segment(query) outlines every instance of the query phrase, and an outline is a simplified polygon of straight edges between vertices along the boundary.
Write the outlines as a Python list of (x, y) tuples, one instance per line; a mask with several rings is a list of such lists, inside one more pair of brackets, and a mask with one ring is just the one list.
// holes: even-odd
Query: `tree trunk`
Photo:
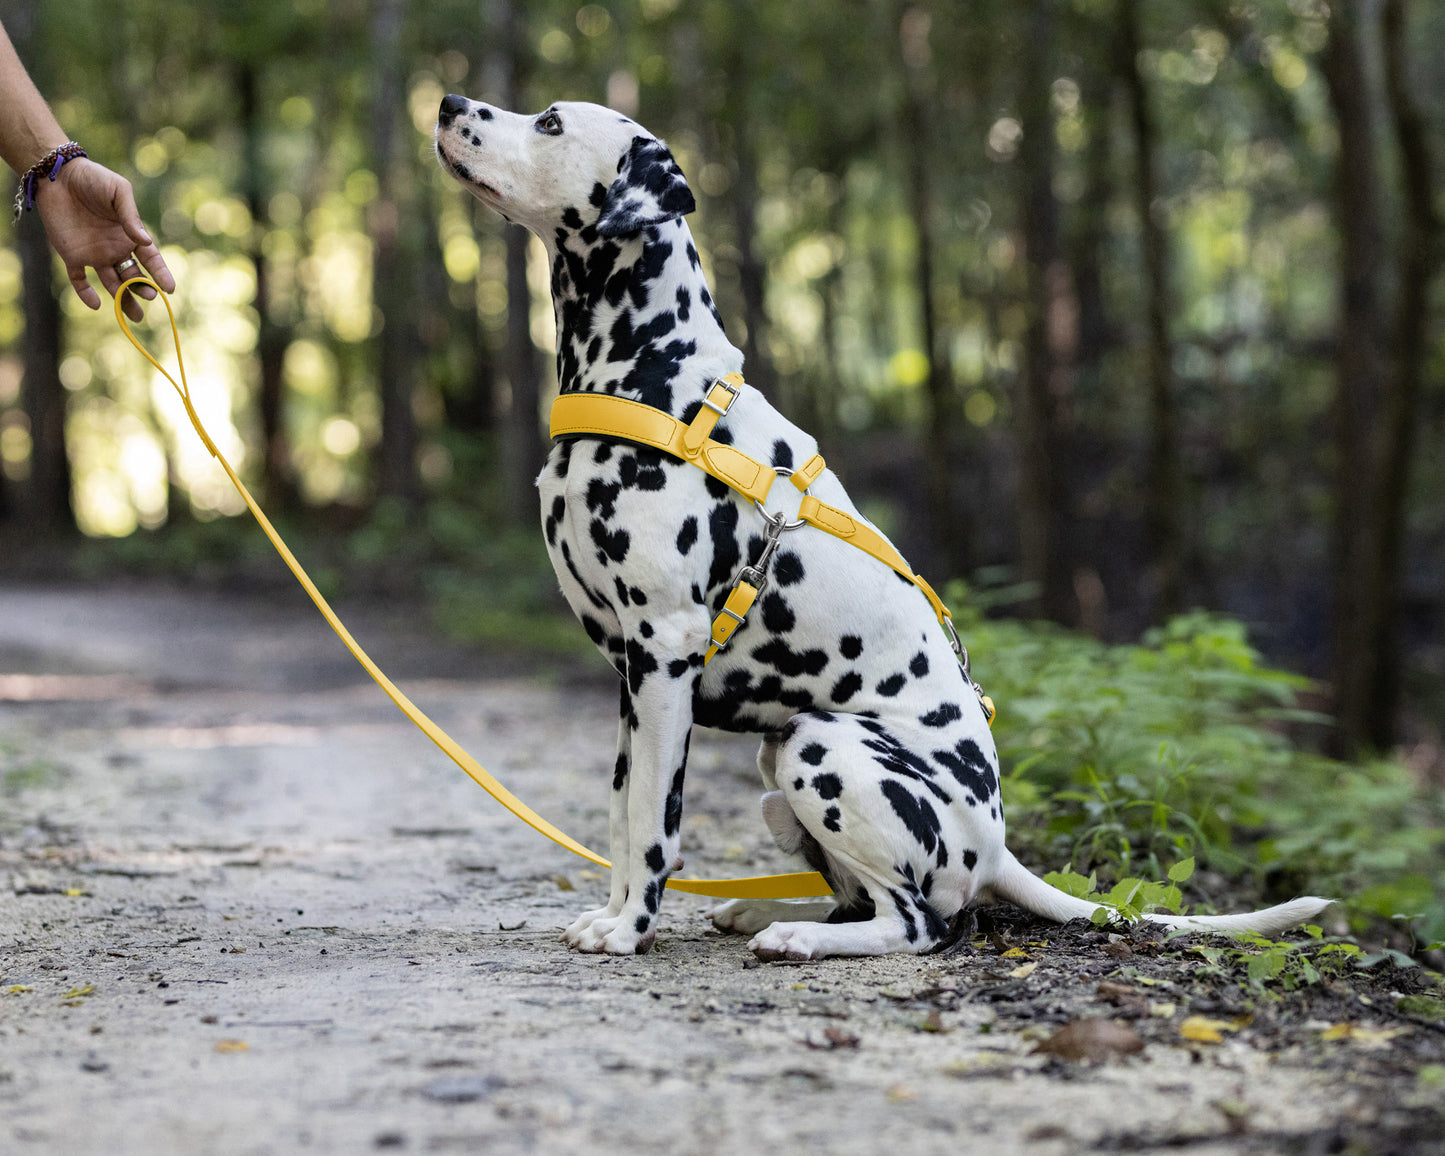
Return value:
[(1158, 133), (1150, 107), (1148, 87), (1138, 63), (1142, 46), (1139, 0), (1119, 0), (1119, 69), (1125, 81), (1136, 152), (1135, 204), (1139, 223), (1144, 280), (1147, 337), (1146, 372), (1149, 392), (1150, 436), (1146, 489), (1146, 534), (1150, 551), (1158, 619), (1182, 610), (1184, 563), (1184, 498), (1169, 321), (1172, 309), (1167, 238), (1155, 208), (1158, 196), (1156, 152)]
[[(73, 533), (76, 525), (71, 496), (71, 473), (65, 438), (67, 396), (58, 374), (62, 348), (63, 322), (53, 274), (53, 255), (37, 212), (25, 213), (17, 231), (23, 278), (24, 345), (21, 399), (31, 438), (29, 476), (20, 494), (21, 523), (29, 533), (59, 535)], [(8, 17), (8, 30), (19, 53), (43, 92), (48, 86), (47, 51), (44, 38), (35, 34), (42, 5), (30, 2)]]
[(1053, 621), (1070, 624), (1076, 615), (1071, 588), (1071, 553), (1066, 535), (1071, 514), (1065, 477), (1068, 451), (1064, 420), (1068, 395), (1072, 391), (1077, 337), (1077, 308), (1073, 298), (1071, 271), (1060, 249), (1058, 207), (1054, 194), (1054, 129), (1051, 105), (1054, 28), (1058, 15), (1054, 0), (1032, 0), (1026, 17), (1019, 104), (1022, 139), (1018, 156), (1023, 235), (1026, 263), (1028, 317), (1018, 406), (1020, 470), (1020, 544), (1022, 577), (1035, 588), (1033, 611)]
[(1404, 196), (1404, 218), (1394, 333), (1395, 362), (1381, 410), (1378, 497), (1374, 517), (1380, 542), (1373, 554), (1373, 590), (1364, 592), (1374, 607), (1368, 618), (1373, 628), (1365, 643), (1370, 680), (1365, 688), (1363, 741), (1380, 751), (1393, 744), (1401, 694), (1400, 618), (1406, 523), (1422, 375), (1427, 353), (1430, 290), (1438, 271), (1440, 258), (1440, 224), (1434, 208), (1433, 166), (1426, 123), (1413, 98), (1406, 57), (1407, 10), (1404, 0), (1385, 0), (1382, 10), (1385, 85), (1388, 105), (1396, 134)]
[(52, 253), (41, 223), (34, 214), (26, 214), (19, 229), (25, 318), (22, 400), (31, 439), (29, 476), (23, 490), (22, 521), (27, 530), (37, 534), (67, 534), (76, 528), (71, 501), (71, 474), (65, 441), (66, 394), (59, 377), (62, 341), (62, 314), (56, 296)]
[(926, 487), (930, 508), (929, 531), (942, 574), (963, 575), (972, 571), (974, 559), (971, 549), (977, 530), (965, 506), (954, 498), (954, 478), (957, 473), (954, 450), (961, 425), (950, 360), (940, 343), (934, 262), (937, 243), (930, 155), (936, 145), (929, 131), (930, 108), (935, 99), (926, 69), (930, 56), (926, 49), (926, 25), (907, 27), (917, 13), (897, 5), (893, 11), (903, 84), (899, 134), (907, 193), (918, 246), (914, 272), (926, 374), (923, 384), (926, 412), (923, 440)]
[(262, 490), (267, 506), (279, 512), (294, 508), (299, 500), (285, 427), (283, 369), (285, 352), (291, 338), (288, 329), (275, 323), (270, 300), (270, 264), (262, 246), (268, 212), (264, 173), (262, 111), (259, 68), (249, 60), (239, 66), (237, 78), (246, 162), (242, 175), (243, 192), (253, 223), (248, 249), (257, 280), (254, 303), (258, 315), (259, 411), (262, 433)]
[(1338, 0), (1330, 6), (1328, 42), (1322, 55), (1322, 67), (1339, 132), (1339, 155), (1336, 174), (1336, 214), (1341, 243), (1341, 291), (1333, 420), (1336, 458), (1333, 631), (1334, 706), (1337, 720), (1335, 743), (1339, 753), (1354, 754), (1366, 744), (1370, 728), (1370, 689), (1375, 683), (1379, 626), (1378, 558), (1381, 544), (1375, 519), (1377, 474), (1373, 438), (1385, 369), (1383, 347), (1384, 317), (1377, 277), (1381, 266), (1380, 187), (1370, 104), (1370, 89), (1362, 44), (1359, 0)]
[(402, 222), (408, 215), (401, 202), (405, 168), (409, 162), (410, 144), (399, 148), (395, 123), (406, 103), (399, 42), (405, 0), (377, 0), (370, 25), (374, 57), (371, 141), (380, 182), (379, 197), (370, 210), (370, 227), (373, 243), (373, 300), (382, 317), (378, 356), (379, 390), (381, 405), (381, 439), (377, 456), (376, 484), (379, 495), (413, 506), (419, 498), (415, 468), (417, 437), (411, 401), (418, 358), (410, 277), (412, 270), (402, 243)]
[[(536, 519), (535, 480), (546, 457), (538, 423), (542, 372), (539, 355), (531, 336), (531, 294), (526, 275), (529, 234), (518, 226), (508, 226), (506, 233), (507, 344), (499, 366), (509, 386), (509, 397), (499, 417), (502, 515), (514, 526), (532, 525)], [(497, 46), (489, 61), (502, 104), (513, 111), (523, 107), (528, 53), (525, 17), (516, 0), (488, 0), (488, 24)]]

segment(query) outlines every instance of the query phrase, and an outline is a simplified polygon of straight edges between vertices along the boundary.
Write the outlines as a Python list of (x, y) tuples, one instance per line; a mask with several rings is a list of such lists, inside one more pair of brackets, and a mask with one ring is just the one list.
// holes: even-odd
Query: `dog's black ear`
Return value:
[(680, 168), (665, 144), (655, 138), (636, 136), (620, 164), (619, 175), (607, 191), (596, 226), (599, 234), (606, 237), (617, 237), (633, 234), (645, 227), (691, 213), (696, 207), (693, 195)]

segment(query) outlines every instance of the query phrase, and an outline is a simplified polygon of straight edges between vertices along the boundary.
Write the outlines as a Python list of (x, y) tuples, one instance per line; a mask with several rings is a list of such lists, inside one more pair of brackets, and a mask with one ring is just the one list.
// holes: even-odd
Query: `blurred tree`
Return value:
[[(25, 342), (23, 351), (22, 402), (29, 432), (29, 467), (21, 501), (22, 524), (33, 534), (66, 535), (74, 531), (75, 521), (71, 501), (71, 474), (66, 442), (67, 394), (60, 380), (60, 365), (63, 349), (63, 318), (54, 273), (55, 261), (45, 233), (36, 213), (23, 214), (18, 231), (23, 286)], [(37, 0), (28, 0), (6, 15), (6, 25), (18, 54), (42, 92), (50, 90), (52, 47), (43, 29), (43, 5)]]
[(420, 353), (416, 332), (414, 264), (408, 257), (405, 240), (414, 234), (410, 136), (398, 129), (406, 108), (403, 27), (407, 0), (376, 0), (371, 11), (370, 39), (372, 58), (370, 144), (379, 183), (379, 195), (369, 208), (368, 221), (373, 243), (372, 295), (380, 324), (377, 364), (382, 434), (377, 448), (377, 493), (411, 507), (420, 499), (415, 465), (418, 440), (413, 407)]

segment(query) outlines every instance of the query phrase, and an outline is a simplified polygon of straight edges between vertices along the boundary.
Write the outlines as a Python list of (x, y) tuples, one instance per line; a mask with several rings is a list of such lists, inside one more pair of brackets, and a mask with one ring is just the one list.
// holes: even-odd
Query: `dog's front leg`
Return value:
[(621, 683), (617, 752), (609, 800), (609, 854), (613, 863), (609, 899), (606, 906), (583, 913), (564, 931), (563, 940), (573, 946), (577, 946), (582, 933), (598, 919), (613, 919), (620, 913), (627, 893), (627, 872), (617, 866), (627, 863), (629, 842), (628, 823), (628, 810), (633, 712), (626, 680)]
[(622, 887), (620, 906), (580, 919), (567, 931), (566, 940), (581, 951), (615, 954), (643, 953), (650, 949), (655, 938), (663, 889), (669, 875), (680, 866), (680, 833), (683, 785), (690, 733), (693, 678), (675, 676), (649, 662), (645, 651), (629, 646), (628, 679), (633, 714), (629, 744), (630, 764), (626, 772), (626, 826), (625, 855), (614, 855), (612, 894), (615, 903)]

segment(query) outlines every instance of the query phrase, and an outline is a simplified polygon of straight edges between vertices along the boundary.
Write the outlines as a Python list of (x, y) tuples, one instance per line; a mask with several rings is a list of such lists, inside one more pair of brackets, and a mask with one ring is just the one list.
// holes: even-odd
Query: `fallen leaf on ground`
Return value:
[(1009, 975), (1013, 978), (1025, 978), (1032, 974), (1036, 969), (1038, 965), (1036, 962), (1031, 962), (1015, 968), (1010, 971)]
[(1021, 948), (1013, 947), (1002, 952), (1002, 958), (1028, 958), (1027, 953)]
[(1211, 1043), (1220, 1043), (1223, 1039), (1222, 1033), (1237, 1031), (1242, 1024), (1235, 1021), (1220, 1020), (1198, 1015), (1194, 1015), (1185, 1019), (1178, 1030), (1183, 1038), (1196, 1042)]
[(1333, 1025), (1321, 1033), (1321, 1039), (1327, 1041), (1348, 1040), (1363, 1048), (1370, 1050), (1386, 1048), (1392, 1040), (1410, 1033), (1411, 1027), (1402, 1027), (1390, 1029), (1378, 1028), (1344, 1022)]
[(1052, 1054), (1065, 1059), (1104, 1062), (1114, 1057), (1142, 1052), (1144, 1043), (1140, 1036), (1126, 1025), (1107, 1018), (1087, 1018), (1070, 1023), (1036, 1046), (1034, 1053)]
[(234, 1039), (224, 1039), (217, 1042), (214, 1047), (215, 1052), (224, 1054), (239, 1053), (249, 1051), (249, 1046), (245, 1041)]
[(27, 993), (33, 991), (33, 987), (29, 985), (14, 984), (8, 987), (7, 994), (17, 995)]

